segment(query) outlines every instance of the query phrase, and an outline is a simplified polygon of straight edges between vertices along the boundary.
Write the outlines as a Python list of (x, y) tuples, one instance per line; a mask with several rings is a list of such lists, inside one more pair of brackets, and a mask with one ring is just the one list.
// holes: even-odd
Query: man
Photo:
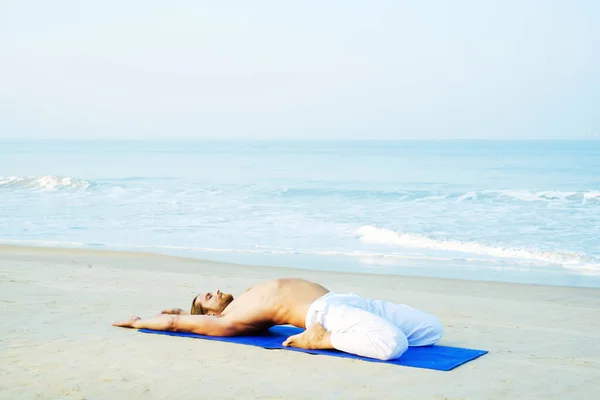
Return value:
[(443, 328), (436, 317), (403, 305), (360, 297), (355, 294), (336, 294), (318, 284), (300, 279), (278, 279), (257, 285), (247, 290), (234, 300), (233, 296), (219, 291), (200, 294), (193, 299), (191, 313), (178, 309), (165, 310), (158, 316), (146, 319), (134, 317), (127, 321), (113, 323), (114, 326), (185, 332), (214, 336), (232, 336), (256, 333), (277, 325), (289, 324), (306, 329), (303, 333), (289, 337), (282, 345), (308, 349), (333, 349), (382, 360), (399, 358), (409, 346), (421, 346), (432, 345), (439, 341), (443, 333)]

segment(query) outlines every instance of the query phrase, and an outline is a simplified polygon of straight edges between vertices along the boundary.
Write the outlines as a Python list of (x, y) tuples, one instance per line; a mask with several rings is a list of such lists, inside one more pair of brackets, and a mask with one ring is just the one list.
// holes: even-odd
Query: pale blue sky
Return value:
[(199, 138), (289, 139), (518, 138), (584, 138), (600, 134), (600, 1), (303, 1), (299, 2), (269, 1), (48, 1), (4, 0), (0, 2), (0, 139), (53, 138)]

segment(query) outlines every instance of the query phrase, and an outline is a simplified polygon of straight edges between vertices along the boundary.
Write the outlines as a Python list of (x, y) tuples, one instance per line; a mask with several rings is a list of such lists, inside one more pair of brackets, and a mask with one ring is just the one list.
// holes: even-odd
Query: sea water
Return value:
[(243, 263), (340, 271), (446, 277), (468, 279), (600, 287), (600, 140), (576, 141), (484, 141), (50, 141), (0, 142), (0, 243), (149, 251)]

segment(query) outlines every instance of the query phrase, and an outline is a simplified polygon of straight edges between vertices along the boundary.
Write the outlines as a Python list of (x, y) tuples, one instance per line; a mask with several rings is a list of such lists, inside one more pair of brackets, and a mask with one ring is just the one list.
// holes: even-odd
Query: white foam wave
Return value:
[(90, 187), (91, 183), (87, 181), (70, 177), (47, 175), (48, 176), (36, 177), (0, 177), (0, 188), (9, 188), (28, 189), (48, 191), (62, 189), (86, 189)]
[(467, 199), (477, 200), (478, 196), (476, 192), (469, 192), (467, 193), (462, 195), (456, 200), (460, 201), (469, 200)]
[(584, 201), (591, 200), (593, 199), (600, 200), (600, 191), (593, 191), (584, 194)]
[(417, 199), (418, 202), (418, 200), (425, 201), (430, 201), (443, 200), (449, 197), (451, 195), (449, 194), (444, 194), (442, 195), (437, 195), (426, 197), (422, 199)]
[[(524, 201), (540, 201), (555, 200), (566, 201), (570, 199), (574, 199), (579, 196), (580, 201), (582, 194), (572, 191), (540, 191), (534, 192), (526, 190), (510, 190), (499, 190), (497, 191), (493, 190), (487, 191), (484, 193), (495, 194), (501, 197), (509, 197)], [(584, 198), (589, 193), (583, 193)]]
[(360, 240), (369, 244), (378, 244), (395, 245), (407, 248), (427, 249), (457, 252), (504, 258), (539, 261), (566, 266), (584, 265), (584, 261), (580, 255), (574, 253), (562, 252), (544, 252), (526, 249), (517, 249), (489, 246), (476, 242), (472, 242), (453, 240), (439, 240), (430, 238), (424, 235), (419, 234), (398, 232), (379, 228), (372, 226), (363, 226), (358, 230), (358, 234), (361, 235)]

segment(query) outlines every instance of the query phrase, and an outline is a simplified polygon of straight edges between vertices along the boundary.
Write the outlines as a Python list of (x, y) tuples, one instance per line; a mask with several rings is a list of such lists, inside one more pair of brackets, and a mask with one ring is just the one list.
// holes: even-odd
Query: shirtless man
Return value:
[(438, 318), (407, 306), (361, 297), (355, 294), (336, 294), (318, 284), (300, 279), (279, 279), (262, 283), (247, 290), (234, 300), (233, 296), (219, 291), (200, 294), (194, 298), (190, 313), (177, 309), (164, 310), (159, 316), (146, 319), (134, 317), (126, 321), (114, 323), (114, 326), (186, 332), (212, 336), (234, 336), (254, 333), (265, 330), (273, 326), (289, 324), (306, 329), (303, 333), (289, 337), (282, 345), (308, 349), (333, 349), (382, 360), (399, 358), (409, 346), (423, 346), (436, 344), (444, 332)]

